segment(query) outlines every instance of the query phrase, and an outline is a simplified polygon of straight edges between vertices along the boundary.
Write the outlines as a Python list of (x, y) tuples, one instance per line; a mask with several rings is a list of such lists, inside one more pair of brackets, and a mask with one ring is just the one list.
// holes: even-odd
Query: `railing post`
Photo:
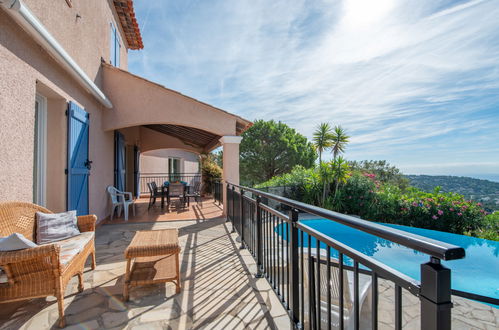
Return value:
[(298, 326), (300, 313), (299, 290), (300, 286), (299, 279), (299, 256), (298, 254), (299, 248), (297, 223), (299, 214), (297, 209), (293, 208), (290, 212), (289, 217), (291, 221), (290, 225), (288, 226), (289, 230), (287, 234), (289, 238), (288, 241), (288, 248), (290, 267), (289, 290), (290, 288), (289, 305), (291, 313), (291, 317), (294, 326)]
[(245, 248), (244, 243), (244, 219), (243, 200), (244, 190), (240, 188), (239, 204), (240, 222), (241, 226), (240, 228), (240, 232), (241, 244), (240, 249), (244, 249)]
[(216, 188), (217, 186), (217, 191), (218, 205), (220, 206), (222, 203), (222, 190), (223, 184), (219, 181), (217, 181)]
[(224, 205), (224, 208), (226, 208), (226, 212), (227, 216), (226, 222), (232, 221), (231, 220), (231, 210), (229, 206), (230, 204), (230, 188), (228, 183), (225, 183), (225, 193), (227, 197), (226, 196), (227, 205)]
[(260, 206), (261, 201), (261, 197), (260, 196), (256, 196), (256, 203), (255, 207), (256, 217), (256, 235), (257, 257), (257, 272), (256, 277), (259, 278), (263, 277), (263, 248), (262, 244), (264, 240), (262, 236), (262, 220)]
[(235, 227), (235, 221), (234, 217), (235, 211), (235, 204), (234, 199), (235, 201), (235, 188), (233, 185), (231, 188), (231, 211), (232, 217), (231, 215), (232, 229), (232, 233), (234, 233), (236, 232)]
[(441, 265), (440, 259), (431, 257), (429, 262), (421, 265), (421, 292), (420, 296), (421, 306), (421, 330), (451, 330), (451, 310), (452, 306), (451, 297), (451, 270)]

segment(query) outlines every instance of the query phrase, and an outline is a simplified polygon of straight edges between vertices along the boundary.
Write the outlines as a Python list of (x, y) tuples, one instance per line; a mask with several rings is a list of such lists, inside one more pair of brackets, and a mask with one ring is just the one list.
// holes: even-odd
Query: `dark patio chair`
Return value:
[(158, 190), (158, 188), (155, 182), (149, 182), (151, 183), (147, 183), (148, 188), (150, 193), (150, 197), (149, 202), (148, 209), (155, 204), (156, 200), (156, 198), (160, 198), (164, 195), (163, 194), (162, 190)]
[(184, 208), (186, 204), (186, 200), (185, 185), (181, 183), (171, 183), (169, 184), (168, 195), (168, 206), (172, 197), (175, 198), (179, 198), (179, 200), (182, 205)]
[(202, 203), (201, 194), (201, 183), (200, 181), (196, 181), (190, 188), (188, 192), (186, 194), (187, 205), (189, 206), (190, 204), (190, 198), (194, 198), (194, 199), (198, 204), (201, 203)]

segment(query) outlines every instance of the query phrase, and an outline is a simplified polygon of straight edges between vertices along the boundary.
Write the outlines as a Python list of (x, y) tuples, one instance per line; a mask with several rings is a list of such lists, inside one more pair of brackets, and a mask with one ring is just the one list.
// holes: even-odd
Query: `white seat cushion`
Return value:
[(82, 251), (86, 244), (91, 241), (94, 237), (94, 232), (93, 231), (89, 232), (82, 232), (81, 234), (74, 236), (70, 238), (59, 241), (52, 243), (59, 245), (61, 249), (60, 254), (60, 259), (61, 265), (65, 266), (67, 264), (78, 254)]

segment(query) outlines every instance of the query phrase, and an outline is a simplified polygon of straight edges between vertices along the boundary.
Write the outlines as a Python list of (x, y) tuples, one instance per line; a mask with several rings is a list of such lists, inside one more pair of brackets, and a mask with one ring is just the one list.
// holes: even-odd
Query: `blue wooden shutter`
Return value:
[(89, 150), (89, 114), (73, 102), (69, 102), (68, 111), (68, 132), (67, 185), (67, 210), (76, 210), (78, 215), (84, 215), (89, 213), (89, 190), (88, 188), (90, 171)]
[(122, 191), (126, 190), (125, 189), (126, 167), (125, 154), (126, 153), (124, 136), (119, 132), (115, 131), (115, 186), (118, 190)]
[(140, 150), (138, 146), (134, 146), (134, 181), (135, 187), (134, 185), (135, 195), (138, 199), (140, 196)]

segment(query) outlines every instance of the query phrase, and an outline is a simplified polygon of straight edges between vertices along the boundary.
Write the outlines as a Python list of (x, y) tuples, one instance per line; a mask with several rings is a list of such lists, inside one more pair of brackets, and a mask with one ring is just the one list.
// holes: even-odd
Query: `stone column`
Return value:
[(219, 140), (222, 144), (223, 148), (223, 171), (222, 178), (224, 183), (223, 186), (223, 211), (224, 217), (226, 214), (227, 197), (226, 194), (226, 181), (235, 184), (239, 184), (239, 145), (243, 137), (237, 136), (224, 136)]

